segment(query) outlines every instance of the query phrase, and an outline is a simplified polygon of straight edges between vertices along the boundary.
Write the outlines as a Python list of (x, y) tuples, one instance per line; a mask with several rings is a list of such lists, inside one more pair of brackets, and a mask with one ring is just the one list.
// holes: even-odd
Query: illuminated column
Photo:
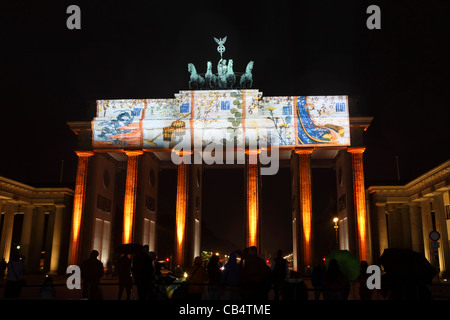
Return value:
[(52, 243), (50, 268), (50, 272), (57, 273), (59, 266), (59, 261), (61, 248), (62, 234), (63, 223), (64, 221), (63, 217), (65, 205), (55, 205), (55, 218), (54, 223)]
[(131, 151), (125, 151), (128, 157), (127, 166), (126, 185), (125, 190), (124, 205), (123, 226), (122, 243), (126, 244), (133, 242), (134, 218), (135, 217), (136, 201), (137, 184), (139, 161), (139, 156), (143, 154), (143, 151), (137, 150)]
[(188, 206), (188, 185), (189, 167), (182, 161), (178, 166), (177, 187), (176, 210), (176, 242), (175, 263), (179, 265), (184, 265), (185, 250), (186, 228), (186, 222)]
[(378, 232), (377, 234), (379, 250), (379, 255), (381, 255), (384, 251), (386, 249), (389, 247), (388, 238), (387, 221), (386, 223), (387, 216), (386, 203), (376, 203), (376, 213), (375, 211), (376, 216), (377, 228)]
[(295, 149), (295, 153), (299, 155), (299, 186), (300, 208), (301, 225), (302, 236), (301, 249), (303, 256), (303, 263), (305, 267), (313, 267), (312, 252), (312, 206), (311, 183), (311, 171), (310, 158), (314, 148), (306, 148), (304, 149)]
[(84, 210), (86, 189), (87, 178), (89, 158), (95, 153), (88, 151), (77, 151), (78, 158), (78, 162), (77, 173), (74, 197), (73, 206), (73, 210), (72, 223), (70, 243), (69, 254), (69, 265), (76, 264), (78, 263), (79, 246), (80, 240), (79, 238), (80, 234), (81, 224)]
[(33, 214), (35, 207), (31, 205), (26, 205), (24, 209), (24, 217), (22, 227), (22, 231), (20, 243), (21, 249), (20, 248), (21, 254), (22, 254), (26, 257), (29, 257), (29, 254), (31, 242), (31, 237), (33, 225)]
[(246, 155), (246, 173), (247, 195), (247, 234), (246, 241), (247, 247), (254, 246), (259, 247), (259, 171), (258, 154), (262, 151), (258, 149), (249, 149), (245, 151)]
[(0, 246), (1, 244), (0, 251), (1, 257), (5, 258), (6, 261), (9, 261), (10, 255), (10, 251), (12, 242), (12, 238), (14, 223), (14, 217), (15, 213), (14, 212), (15, 206), (11, 203), (7, 203), (6, 207), (6, 211), (4, 214), (4, 219), (1, 240)]
[(409, 203), (410, 209), (410, 215), (411, 237), (411, 249), (417, 252), (423, 253), (423, 242), (422, 229), (421, 214), (420, 209), (417, 202), (412, 202), (414, 203)]
[(359, 256), (359, 260), (368, 260), (367, 251), (367, 241), (366, 214), (365, 188), (364, 183), (363, 157), (364, 147), (356, 147), (354, 148), (348, 148), (347, 150), (350, 154), (351, 152), (352, 160), (353, 194), (354, 198), (354, 207), (356, 219), (357, 243)]

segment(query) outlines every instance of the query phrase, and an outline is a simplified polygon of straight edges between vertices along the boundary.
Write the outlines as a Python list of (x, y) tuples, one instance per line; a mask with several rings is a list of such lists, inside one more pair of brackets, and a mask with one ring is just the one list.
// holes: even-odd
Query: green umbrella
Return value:
[(333, 250), (326, 258), (326, 267), (328, 270), (329, 262), (334, 258), (337, 262), (340, 270), (344, 276), (347, 281), (354, 281), (360, 274), (360, 265), (358, 260), (352, 253), (347, 250)]

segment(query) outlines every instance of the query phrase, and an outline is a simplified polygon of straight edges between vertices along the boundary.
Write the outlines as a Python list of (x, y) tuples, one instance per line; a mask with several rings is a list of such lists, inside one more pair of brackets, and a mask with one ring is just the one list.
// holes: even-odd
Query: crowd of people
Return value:
[[(193, 265), (186, 269), (184, 285), (179, 284), (185, 291), (173, 296), (178, 298), (195, 300), (206, 299), (210, 300), (229, 299), (263, 300), (268, 298), (269, 289), (273, 288), (275, 293), (275, 299), (279, 299), (282, 294), (285, 281), (289, 274), (288, 263), (282, 256), (282, 252), (278, 251), (277, 255), (269, 267), (264, 259), (258, 255), (257, 247), (249, 247), (244, 250), (230, 253), (228, 260), (222, 268), (219, 257), (214, 255), (205, 263), (201, 257), (195, 257)], [(132, 255), (122, 254), (115, 265), (115, 271), (118, 277), (118, 300), (122, 299), (124, 294), (127, 300), (134, 298), (141, 300), (148, 300), (164, 298), (164, 294), (160, 292), (161, 274), (161, 266), (156, 260), (155, 252), (149, 252), (148, 246), (143, 246), (142, 251)], [(99, 253), (94, 249), (88, 258), (81, 264), (81, 273), (83, 281), (83, 287), (82, 294), (84, 299), (102, 299), (100, 281), (104, 274), (103, 265), (97, 258)], [(136, 287), (137, 297), (132, 297), (132, 291), (133, 283)]]
[[(313, 269), (310, 275), (312, 288), (307, 288), (300, 275), (290, 270), (287, 260), (283, 258), (282, 251), (278, 251), (275, 258), (268, 264), (258, 253), (257, 246), (231, 252), (226, 263), (222, 266), (217, 255), (211, 256), (208, 262), (199, 257), (195, 257), (193, 265), (184, 270), (163, 275), (155, 253), (149, 251), (149, 246), (141, 246), (140, 250), (132, 254), (123, 253), (114, 265), (114, 271), (118, 278), (118, 300), (122, 299), (125, 291), (125, 299), (153, 300), (166, 299), (167, 287), (172, 281), (168, 282), (163, 278), (184, 279), (177, 283), (175, 293), (169, 298), (176, 299), (201, 300), (267, 300), (272, 289), (274, 300), (308, 299), (308, 290), (314, 291), (314, 300), (348, 300), (351, 289), (351, 282), (345, 278), (337, 260), (330, 259), (325, 266), (325, 259), (321, 260)], [(104, 266), (98, 258), (100, 252), (93, 250), (88, 258), (80, 265), (82, 281), (82, 299), (96, 300), (103, 299), (101, 279), (105, 274)], [(1, 281), (3, 282), (5, 298), (18, 298), (24, 285), (24, 277), (25, 265), (22, 257), (13, 253), (8, 264), (3, 258), (0, 262)], [(359, 276), (355, 281), (359, 282), (358, 293), (360, 300), (372, 300), (373, 290), (368, 289), (366, 283), (369, 276), (366, 271), (368, 267), (367, 261), (361, 261)], [(46, 276), (40, 292), (40, 297), (50, 299), (55, 297), (55, 291), (51, 277)], [(382, 285), (395, 293), (398, 284), (390, 279), (388, 274), (383, 276), (385, 280)], [(430, 299), (431, 295), (425, 288), (420, 299)], [(136, 288), (137, 296), (133, 296), (133, 284)], [(112, 273), (112, 267), (108, 267), (106, 274)], [(395, 300), (396, 295), (392, 294), (387, 298)], [(8, 270), (5, 283), (4, 273)]]
[[(258, 255), (257, 247), (251, 246), (242, 251), (231, 252), (228, 259), (222, 270), (217, 256), (212, 256), (205, 267), (201, 257), (196, 257), (194, 261), (194, 265), (187, 270), (187, 294), (185, 298), (195, 300), (203, 299), (216, 300), (222, 299), (229, 300), (236, 300), (240, 299), (249, 300), (264, 300), (268, 298), (269, 291), (273, 288), (275, 295), (274, 299), (279, 299), (284, 286), (285, 280), (289, 274), (288, 263), (282, 256), (282, 252), (278, 251), (277, 256), (272, 262), (270, 268), (265, 260)], [(241, 258), (238, 263), (238, 256)]]

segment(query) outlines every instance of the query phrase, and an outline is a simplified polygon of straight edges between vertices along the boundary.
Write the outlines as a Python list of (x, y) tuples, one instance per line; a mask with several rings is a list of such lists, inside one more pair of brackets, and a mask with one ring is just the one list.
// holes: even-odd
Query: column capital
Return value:
[(377, 202), (374, 204), (378, 207), (385, 207), (387, 203), (385, 202)]
[(294, 151), (297, 154), (302, 155), (306, 155), (311, 154), (314, 150), (314, 148), (295, 148)]
[(76, 153), (78, 157), (89, 157), (94, 155), (94, 152), (90, 151), (75, 151), (75, 153)]
[(141, 150), (126, 150), (123, 152), (125, 152), (127, 156), (138, 156), (143, 154), (144, 152)]
[(256, 155), (261, 153), (261, 149), (245, 149), (244, 151), (246, 155)]
[(173, 149), (172, 152), (176, 153), (178, 156), (182, 156), (181, 157), (186, 155), (186, 156), (194, 154), (192, 150), (177, 150)]
[(347, 153), (348, 152), (353, 154), (358, 153), (362, 154), (365, 150), (367, 148), (363, 147), (348, 147), (347, 149)]

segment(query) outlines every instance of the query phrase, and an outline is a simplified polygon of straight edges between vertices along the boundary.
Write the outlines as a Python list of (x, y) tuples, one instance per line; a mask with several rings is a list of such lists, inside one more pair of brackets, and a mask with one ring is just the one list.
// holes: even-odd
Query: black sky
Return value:
[[(366, 184), (396, 183), (395, 155), (399, 156), (401, 181), (409, 181), (449, 158), (449, 106), (447, 96), (450, 87), (448, 53), (450, 4), (446, 1), (354, 1), (190, 1), (186, 2), (162, 1), (4, 1), (0, 3), (0, 37), (2, 44), (0, 52), (1, 123), (0, 128), (0, 175), (34, 185), (59, 185), (61, 160), (64, 160), (64, 184), (73, 185), (76, 170), (75, 137), (66, 125), (65, 121), (90, 121), (95, 115), (95, 100), (122, 98), (172, 98), (173, 94), (188, 87), (187, 63), (193, 62), (202, 73), (207, 60), (219, 60), (213, 37), (228, 36), (225, 57), (234, 59), (236, 70), (243, 70), (248, 61), (254, 60), (254, 86), (266, 96), (289, 95), (347, 95), (357, 98), (350, 108), (351, 116), (375, 116), (365, 136), (366, 151), (364, 155)], [(67, 30), (66, 25), (66, 8), (73, 3), (81, 6), (82, 30)], [(381, 7), (381, 30), (367, 30), (366, 25), (366, 9), (372, 3)]]

